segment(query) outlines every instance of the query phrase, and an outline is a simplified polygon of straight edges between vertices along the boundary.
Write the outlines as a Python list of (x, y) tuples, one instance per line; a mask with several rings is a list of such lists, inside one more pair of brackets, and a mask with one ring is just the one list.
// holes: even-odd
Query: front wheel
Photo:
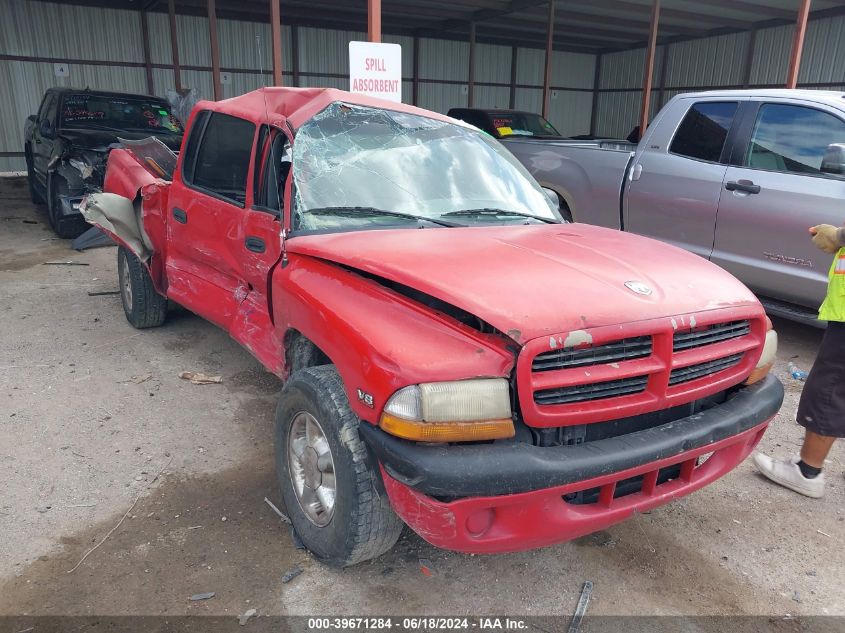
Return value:
[(401, 534), (404, 525), (392, 510), (384, 493), (380, 491), (380, 476), (358, 434), (359, 419), (350, 408), (341, 379), (332, 364), (295, 371), (282, 390), (275, 421), (275, 445), (276, 467), (283, 498), (293, 526), (304, 544), (319, 560), (333, 567), (345, 567), (376, 557), (391, 549)]
[(147, 269), (140, 261), (136, 255), (121, 245), (118, 250), (118, 273), (121, 298), (126, 318), (133, 327), (140, 329), (160, 326), (164, 323), (167, 312), (167, 299), (157, 292)]

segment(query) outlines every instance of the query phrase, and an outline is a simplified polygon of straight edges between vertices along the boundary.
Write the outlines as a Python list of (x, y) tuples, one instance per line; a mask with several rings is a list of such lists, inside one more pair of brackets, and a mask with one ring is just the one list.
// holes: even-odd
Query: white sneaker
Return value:
[(755, 464), (763, 475), (769, 479), (800, 494), (813, 498), (821, 498), (824, 493), (825, 482), (824, 473), (820, 473), (816, 478), (805, 478), (797, 464), (800, 458), (794, 457), (787, 461), (777, 460), (759, 452), (754, 454), (753, 459)]

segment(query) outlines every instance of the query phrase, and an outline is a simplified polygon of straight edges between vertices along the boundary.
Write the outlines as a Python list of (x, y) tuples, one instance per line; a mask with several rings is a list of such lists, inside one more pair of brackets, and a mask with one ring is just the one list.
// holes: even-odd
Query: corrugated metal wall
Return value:
[[(23, 168), (23, 158), (2, 155), (22, 150), (22, 132), (26, 116), (36, 110), (43, 92), (50, 86), (66, 84), (132, 92), (147, 92), (139, 12), (20, 0), (1, 0), (0, 55), (42, 58), (36, 61), (0, 59), (0, 171)], [(741, 86), (745, 78), (745, 61), (751, 40), (749, 32), (671, 44), (664, 67), (664, 47), (658, 47), (651, 116), (674, 94), (688, 90)], [(596, 110), (596, 133), (609, 136), (625, 136), (637, 124), (645, 53), (644, 49), (602, 55)], [(467, 104), (469, 48), (466, 42), (420, 38), (419, 43), (419, 106), (443, 112)], [(231, 75), (231, 82), (223, 86), (224, 96), (234, 96), (271, 82), (270, 24), (218, 20), (221, 67)], [(549, 119), (565, 136), (589, 132), (593, 107), (596, 56), (555, 51)], [(366, 33), (298, 27), (299, 85), (348, 88), (348, 41), (366, 39)], [(799, 85), (845, 89), (845, 15), (809, 22)], [(178, 15), (177, 26), (183, 86), (197, 88), (203, 97), (212, 97), (208, 18)], [(512, 47), (480, 44), (476, 46), (474, 104), (479, 107), (510, 107)], [(753, 86), (783, 85), (793, 30), (792, 25), (761, 30), (756, 35), (749, 82)], [(519, 47), (516, 57), (516, 85), (513, 89), (514, 107), (539, 112), (542, 108), (544, 51)], [(174, 85), (168, 17), (160, 12), (148, 15), (154, 93), (161, 95)], [(413, 38), (386, 35), (383, 39), (403, 46), (403, 101), (412, 102)], [(291, 27), (283, 27), (283, 63), (288, 83), (292, 72)], [(54, 61), (71, 62), (67, 79), (54, 76)], [(72, 60), (97, 60), (99, 64), (78, 64)], [(98, 34), (80, 38), (79, 33)]]
[[(746, 79), (746, 62), (752, 39), (751, 33), (745, 32), (671, 44), (668, 48), (665, 80), (662, 76), (662, 51), (658, 50), (654, 80), (655, 89), (651, 101), (651, 117), (671, 97), (684, 92), (710, 89), (743, 87)], [(600, 90), (597, 107), (596, 133), (608, 136), (626, 136), (637, 123), (641, 101), (640, 89), (643, 73), (645, 50), (629, 51), (602, 56)], [(798, 86), (834, 90), (845, 90), (845, 16), (810, 20), (805, 40)], [(754, 47), (748, 83), (750, 87), (782, 87), (785, 83), (794, 29), (793, 25), (758, 30), (753, 38)]]

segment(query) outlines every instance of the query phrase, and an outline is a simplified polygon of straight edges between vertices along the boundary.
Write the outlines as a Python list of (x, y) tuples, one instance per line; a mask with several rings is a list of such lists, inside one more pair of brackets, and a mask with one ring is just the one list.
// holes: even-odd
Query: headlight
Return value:
[(498, 378), (430, 383), (409, 386), (399, 390), (388, 400), (380, 421), (380, 427), (390, 434), (410, 440), (429, 442), (451, 442), (488, 440), (509, 438), (515, 435), (510, 404), (510, 392), (507, 379)]
[(767, 330), (761, 356), (755, 368), (751, 373), (745, 383), (746, 385), (750, 385), (760, 381), (768, 374), (772, 367), (777, 353), (778, 341), (777, 333), (773, 328), (771, 321), (767, 317), (766, 321), (767, 325)]

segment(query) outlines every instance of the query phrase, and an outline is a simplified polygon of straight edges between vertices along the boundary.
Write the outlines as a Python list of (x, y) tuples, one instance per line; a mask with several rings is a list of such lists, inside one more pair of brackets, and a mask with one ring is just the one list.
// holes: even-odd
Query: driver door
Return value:
[(285, 134), (276, 128), (262, 124), (259, 130), (253, 163), (252, 186), (237, 229), (226, 236), (228, 252), (237, 252), (238, 268), (237, 272), (239, 305), (230, 330), (231, 335), (254, 354), (262, 363), (280, 376), (284, 363), (282, 353), (284, 348), (273, 322), (271, 299), (271, 272), (281, 258), (285, 184), (290, 170), (290, 144)]

